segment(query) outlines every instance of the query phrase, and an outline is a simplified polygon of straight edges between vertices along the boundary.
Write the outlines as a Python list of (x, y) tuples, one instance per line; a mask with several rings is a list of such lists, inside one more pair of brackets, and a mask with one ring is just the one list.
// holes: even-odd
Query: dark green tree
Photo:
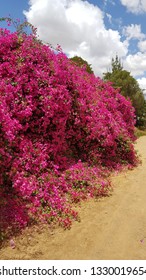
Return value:
[(127, 98), (130, 98), (132, 104), (135, 109), (136, 117), (136, 126), (141, 127), (145, 127), (146, 125), (146, 102), (144, 98), (143, 90), (139, 87), (139, 85), (137, 81), (128, 71), (124, 70), (120, 60), (117, 55), (115, 59), (112, 58), (111, 67), (111, 71), (103, 74), (103, 79), (106, 81), (111, 81), (112, 83), (114, 88), (118, 88), (120, 89), (120, 93)]
[(120, 60), (118, 56), (116, 54), (115, 60), (113, 57), (112, 60), (112, 72), (118, 71), (122, 71), (123, 69), (123, 67)]
[(91, 66), (87, 61), (82, 58), (78, 56), (75, 56), (69, 59), (74, 62), (77, 66), (81, 67), (86, 66), (86, 71), (91, 74), (93, 74), (93, 71)]

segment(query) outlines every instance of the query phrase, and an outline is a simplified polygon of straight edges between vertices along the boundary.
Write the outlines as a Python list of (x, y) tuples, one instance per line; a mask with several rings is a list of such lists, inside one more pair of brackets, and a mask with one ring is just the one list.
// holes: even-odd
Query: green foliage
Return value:
[(135, 109), (136, 117), (136, 126), (141, 127), (146, 127), (146, 102), (144, 98), (143, 92), (140, 88), (138, 83), (134, 77), (129, 74), (131, 73), (125, 70), (124, 70), (118, 57), (117, 55), (116, 58), (112, 60), (111, 67), (112, 65), (111, 72), (104, 73), (103, 80), (112, 82), (113, 87), (119, 89), (121, 94), (127, 98), (130, 98), (132, 104)]
[(117, 55), (116, 54), (115, 60), (113, 57), (112, 60), (112, 72), (121, 71), (123, 70), (123, 66), (122, 66), (120, 61)]
[(86, 66), (86, 70), (89, 74), (93, 74), (93, 71), (90, 64), (88, 64), (88, 62), (80, 57), (79, 56), (75, 56), (69, 59), (72, 60), (77, 66), (81, 67)]

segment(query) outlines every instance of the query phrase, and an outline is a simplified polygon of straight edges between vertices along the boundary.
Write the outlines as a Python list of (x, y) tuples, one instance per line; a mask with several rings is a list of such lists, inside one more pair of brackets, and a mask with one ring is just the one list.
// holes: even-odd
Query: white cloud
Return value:
[(121, 42), (121, 37), (118, 31), (105, 28), (104, 21), (104, 13), (96, 6), (86, 1), (78, 0), (29, 0), (30, 7), (28, 12), (24, 11), (28, 21), (38, 28), (38, 34), (41, 40), (50, 43), (54, 46), (60, 44), (63, 49), (69, 56), (78, 55), (90, 63), (96, 75), (102, 76), (103, 72), (105, 72), (111, 63), (111, 58), (117, 54), (121, 57), (124, 57), (128, 51), (128, 42)]
[(123, 33), (127, 38), (128, 40), (132, 39), (136, 39), (140, 40), (145, 38), (146, 36), (145, 34), (141, 32), (141, 26), (136, 24), (132, 24), (128, 26), (125, 26), (123, 29)]
[(120, 0), (122, 5), (126, 6), (127, 10), (133, 13), (137, 14), (146, 12), (146, 0)]
[(108, 13), (106, 13), (106, 15), (111, 25), (112, 21), (112, 15)]
[(127, 56), (124, 62), (124, 68), (129, 71), (130, 71), (132, 75), (136, 77), (136, 76), (140, 76), (144, 75), (144, 73), (146, 70), (146, 53), (143, 53), (139, 52), (133, 55), (131, 55), (131, 54)]
[[(38, 34), (41, 40), (50, 43), (54, 46), (60, 44), (64, 52), (70, 57), (76, 55), (80, 56), (91, 64), (95, 74), (102, 77), (104, 72), (109, 71), (111, 64), (111, 60), (117, 54), (123, 63), (124, 69), (131, 72), (134, 77), (145, 75), (146, 65), (146, 41), (145, 36), (141, 31), (141, 26), (136, 24), (132, 24), (128, 26), (124, 27), (124, 33), (126, 37), (126, 41), (122, 41), (120, 34), (117, 30), (107, 29), (104, 24), (104, 16), (108, 16), (96, 6), (86, 1), (80, 0), (30, 0), (29, 2), (30, 6), (28, 11), (25, 13), (27, 20), (35, 26), (38, 30)], [(129, 54), (129, 50), (131, 39), (137, 39), (139, 51), (135, 54)], [(132, 0), (130, 3), (135, 3)]]
[(141, 88), (146, 90), (146, 78), (144, 77), (136, 80), (139, 82)]
[[(130, 46), (130, 40), (134, 39), (138, 40), (137, 44), (137, 48), (140, 50), (135, 53), (136, 54), (129, 54), (125, 57), (124, 62), (124, 67), (126, 70), (131, 72), (131, 75), (135, 76), (133, 77), (141, 76), (145, 74), (146, 66), (146, 40), (143, 40), (146, 38), (146, 34), (142, 33), (141, 29), (141, 25), (135, 24), (130, 24), (132, 25), (125, 26), (123, 29), (123, 35), (125, 35), (128, 44), (128, 41)], [(136, 1), (135, 2), (136, 4)]]
[(146, 52), (146, 40), (142, 41), (141, 40), (138, 44), (138, 47), (141, 52)]
[(137, 79), (138, 82), (141, 89), (143, 90), (145, 98), (146, 98), (146, 78), (144, 77)]
[(115, 5), (115, 0), (103, 0), (104, 7), (105, 5), (106, 7), (108, 3), (109, 4)]

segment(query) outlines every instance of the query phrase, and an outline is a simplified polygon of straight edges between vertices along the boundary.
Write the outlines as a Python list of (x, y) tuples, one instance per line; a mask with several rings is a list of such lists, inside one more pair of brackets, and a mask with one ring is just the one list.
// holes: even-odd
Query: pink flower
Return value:
[[(1, 168), (0, 181), (2, 189), (0, 194), (3, 200), (3, 204), (0, 208), (3, 218), (3, 225), (4, 231), (8, 226), (20, 228), (26, 226), (30, 219), (47, 221), (61, 219), (62, 223), (67, 229), (71, 224), (71, 219), (76, 218), (76, 213), (72, 212), (72, 206), (70, 201), (78, 202), (82, 199), (102, 195), (107, 195), (111, 188), (108, 178), (109, 170), (118, 170), (124, 165), (131, 167), (138, 163), (133, 143), (135, 139), (134, 133), (135, 115), (131, 103), (112, 87), (110, 83), (106, 83), (99, 78), (87, 73), (86, 69), (77, 67), (68, 59), (59, 46), (57, 54), (50, 47), (40, 43), (34, 33), (29, 35), (14, 33), (4, 29), (0, 29), (0, 118), (1, 122), (0, 131), (0, 164)], [(16, 245), (11, 241), (12, 247)]]
[(10, 241), (10, 245), (12, 249), (15, 249), (16, 246), (14, 240), (12, 238)]

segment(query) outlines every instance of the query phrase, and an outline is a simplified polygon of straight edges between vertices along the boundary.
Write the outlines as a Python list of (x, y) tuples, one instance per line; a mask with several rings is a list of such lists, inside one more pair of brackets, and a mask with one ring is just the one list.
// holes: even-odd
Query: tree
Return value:
[(93, 74), (93, 71), (90, 64), (88, 64), (88, 62), (82, 58), (78, 56), (75, 56), (69, 59), (72, 60), (77, 66), (82, 67), (86, 66), (86, 71), (91, 74)]
[(141, 90), (137, 81), (134, 77), (129, 74), (131, 73), (125, 70), (124, 70), (122, 65), (121, 64), (120, 60), (117, 55), (116, 55), (115, 59), (112, 58), (111, 68), (111, 72), (104, 73), (103, 78), (106, 81), (111, 81), (113, 85), (113, 87), (119, 89), (121, 94), (127, 98), (130, 98), (132, 104), (135, 109), (136, 117), (136, 126), (142, 127), (146, 127), (146, 103), (142, 89)]
[(118, 71), (122, 71), (123, 70), (123, 66), (121, 65), (121, 61), (119, 59), (117, 55), (116, 54), (115, 60), (113, 57), (112, 59), (112, 71), (114, 72), (118, 70)]

